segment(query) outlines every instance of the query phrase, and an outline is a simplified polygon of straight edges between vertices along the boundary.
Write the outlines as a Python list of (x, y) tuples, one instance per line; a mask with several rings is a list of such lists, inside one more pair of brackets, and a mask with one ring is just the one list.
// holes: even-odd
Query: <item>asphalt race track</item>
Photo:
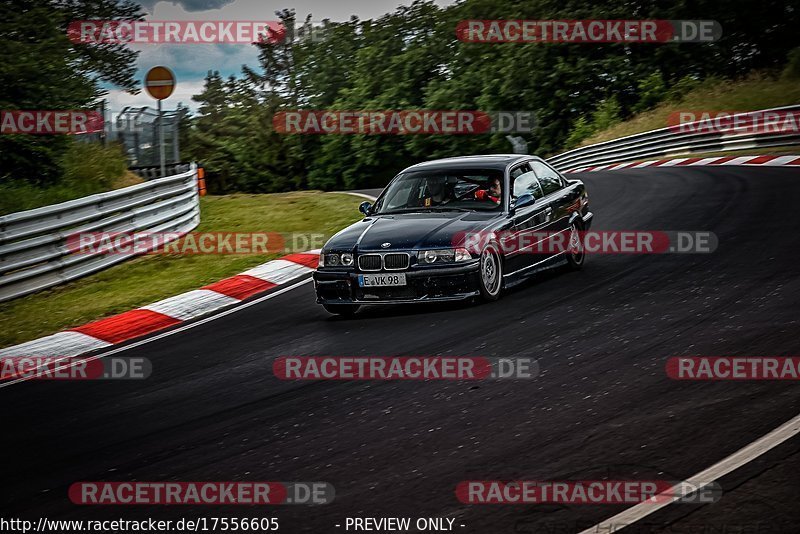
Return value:
[[(221, 318), (118, 354), (150, 358), (153, 376), (142, 382), (27, 382), (0, 389), (3, 412), (3, 481), (0, 502), (5, 517), (80, 519), (274, 516), (280, 518), (281, 532), (344, 532), (345, 517), (453, 517), (459, 533), (576, 532), (624, 510), (623, 506), (501, 505), (461, 505), (453, 492), (458, 481), (482, 479), (683, 479), (705, 469), (800, 413), (800, 384), (788, 382), (676, 382), (665, 377), (664, 364), (670, 356), (786, 356), (800, 353), (800, 238), (796, 212), (800, 201), (800, 169), (752, 167), (681, 167), (573, 174), (587, 183), (596, 230), (712, 230), (720, 240), (716, 253), (704, 255), (590, 255), (583, 272), (543, 274), (492, 304), (366, 307), (352, 320), (333, 317), (315, 304), (311, 283)], [(800, 438), (793, 438), (721, 480), (723, 499), (711, 505), (673, 504), (630, 527), (624, 532), (799, 532)], [(536, 380), (479, 382), (284, 382), (272, 376), (272, 360), (284, 356), (381, 355), (535, 356), (543, 373)], [(234, 507), (78, 507), (67, 500), (67, 488), (75, 481), (183, 481), (224, 480), (326, 481), (336, 486), (336, 502), (326, 506)]]

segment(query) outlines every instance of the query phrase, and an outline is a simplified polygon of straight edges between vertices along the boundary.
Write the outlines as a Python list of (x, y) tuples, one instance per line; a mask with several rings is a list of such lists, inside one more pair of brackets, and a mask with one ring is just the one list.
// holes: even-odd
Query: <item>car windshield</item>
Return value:
[(498, 211), (502, 209), (502, 194), (503, 175), (502, 171), (493, 169), (457, 169), (459, 170), (415, 171), (403, 173), (392, 181), (384, 195), (377, 201), (373, 212), (377, 214), (436, 211)]

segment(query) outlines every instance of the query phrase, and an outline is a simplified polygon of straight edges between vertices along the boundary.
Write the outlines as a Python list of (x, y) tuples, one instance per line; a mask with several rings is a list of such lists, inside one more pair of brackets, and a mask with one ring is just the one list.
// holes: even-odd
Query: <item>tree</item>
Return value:
[[(456, 155), (510, 151), (504, 132), (478, 135), (286, 135), (275, 133), (270, 121), (275, 112), (290, 110), (457, 110), (533, 112), (539, 123), (535, 131), (523, 134), (531, 152), (546, 156), (580, 142), (592, 133), (685, 92), (701, 79), (738, 77), (754, 68), (782, 66), (789, 48), (796, 47), (800, 10), (778, 0), (758, 4), (737, 0), (679, 0), (675, 2), (599, 0), (465, 0), (441, 9), (431, 0), (419, 0), (374, 20), (325, 21), (314, 39), (304, 38), (295, 26), (297, 15), (291, 9), (277, 13), (286, 27), (286, 39), (259, 43), (260, 69), (244, 69), (238, 88), (231, 89), (223, 122), (208, 125), (207, 135), (228, 137), (219, 141), (220, 153), (237, 159), (240, 174), (228, 184), (251, 192), (310, 186), (324, 189), (353, 188), (384, 185), (399, 169), (417, 161)], [(548, 19), (563, 20), (692, 19), (714, 18), (723, 25), (723, 39), (712, 43), (605, 43), (601, 44), (531, 43), (478, 44), (459, 41), (454, 33), (458, 22), (471, 19)], [(250, 84), (247, 98), (242, 98), (242, 81)]]
[[(0, 110), (61, 110), (94, 109), (104, 93), (99, 83), (108, 82), (129, 90), (137, 88), (134, 78), (136, 53), (118, 44), (75, 44), (67, 37), (68, 22), (90, 18), (133, 20), (141, 18), (140, 7), (127, 0), (120, 2), (113, 0), (4, 0), (0, 9)], [(0, 179), (18, 179), (41, 185), (56, 182), (61, 175), (60, 160), (71, 140), (65, 136), (1, 135), (0, 140)]]

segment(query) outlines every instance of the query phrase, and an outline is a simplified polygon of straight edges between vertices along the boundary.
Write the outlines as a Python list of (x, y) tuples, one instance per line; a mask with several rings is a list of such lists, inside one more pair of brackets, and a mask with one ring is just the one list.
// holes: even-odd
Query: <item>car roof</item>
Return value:
[(414, 170), (433, 170), (467, 168), (485, 168), (503, 170), (511, 164), (521, 160), (534, 158), (534, 156), (519, 154), (492, 154), (488, 155), (478, 155), (454, 157), (434, 160), (426, 162), (419, 163), (406, 168), (403, 172)]

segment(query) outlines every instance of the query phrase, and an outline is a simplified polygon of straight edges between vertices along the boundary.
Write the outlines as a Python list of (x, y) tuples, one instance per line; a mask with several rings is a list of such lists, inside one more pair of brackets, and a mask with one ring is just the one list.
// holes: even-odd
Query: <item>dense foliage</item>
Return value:
[[(135, 61), (137, 53), (120, 44), (76, 45), (66, 36), (69, 22), (88, 18), (134, 20), (142, 16), (139, 6), (127, 0), (3, 0), (0, 4), (0, 110), (61, 110), (94, 109), (103, 93), (100, 84), (104, 81), (125, 89), (135, 89)], [(67, 164), (65, 158), (73, 141), (69, 136), (32, 135), (0, 135), (0, 182), (21, 181), (39, 186), (51, 185), (64, 177)]]
[[(463, 0), (444, 9), (429, 0), (420, 0), (377, 19), (326, 23), (324, 31), (302, 34), (304, 19), (297, 21), (291, 9), (277, 13), (291, 31), (288, 39), (258, 44), (260, 64), (228, 80), (209, 72), (194, 115), (181, 129), (183, 159), (196, 159), (205, 165), (212, 192), (268, 192), (307, 188), (340, 189), (382, 184), (400, 168), (412, 162), (448, 155), (512, 151), (504, 134), (460, 135), (288, 135), (275, 132), (272, 121), (275, 112), (295, 109), (532, 111), (540, 126), (525, 136), (530, 152), (547, 155), (577, 144), (597, 131), (686, 92), (702, 79), (732, 79), (756, 69), (770, 71), (790, 62), (790, 73), (798, 70), (798, 52), (787, 58), (800, 42), (800, 15), (795, 3), (774, 0)], [(65, 35), (68, 21), (89, 18), (130, 20), (142, 17), (138, 6), (128, 0), (4, 0), (0, 9), (0, 109), (89, 109), (102, 95), (100, 82), (134, 90), (134, 52), (119, 45), (74, 46)], [(460, 42), (456, 37), (456, 25), (466, 19), (715, 19), (723, 26), (723, 38), (714, 44), (484, 44)], [(1, 135), (0, 140), (0, 177), (45, 186), (64, 177), (64, 157), (69, 140), (63, 136)]]
[[(576, 144), (594, 132), (667, 99), (679, 97), (699, 81), (708, 77), (735, 78), (755, 69), (776, 69), (786, 62), (788, 52), (800, 44), (798, 8), (779, 0), (637, 0), (622, 2), (615, 0), (467, 0), (445, 9), (421, 0), (376, 20), (357, 20), (328, 24), (322, 38), (304, 39), (297, 35), (290, 42), (260, 44), (260, 71), (245, 70), (238, 79), (222, 80), (216, 72), (209, 75), (204, 92), (194, 98), (200, 105), (187, 155), (206, 163), (214, 190), (275, 191), (306, 187), (332, 189), (381, 185), (404, 165), (426, 159), (459, 154), (512, 151), (503, 134), (443, 136), (419, 135), (282, 135), (272, 130), (272, 115), (282, 109), (398, 110), (413, 109), (523, 110), (536, 112), (540, 127), (526, 137), (530, 152), (548, 154)], [(467, 44), (456, 39), (455, 27), (463, 19), (516, 19), (713, 19), (721, 23), (724, 37), (716, 43), (690, 44)], [(296, 27), (292, 10), (278, 13), (287, 25)]]

